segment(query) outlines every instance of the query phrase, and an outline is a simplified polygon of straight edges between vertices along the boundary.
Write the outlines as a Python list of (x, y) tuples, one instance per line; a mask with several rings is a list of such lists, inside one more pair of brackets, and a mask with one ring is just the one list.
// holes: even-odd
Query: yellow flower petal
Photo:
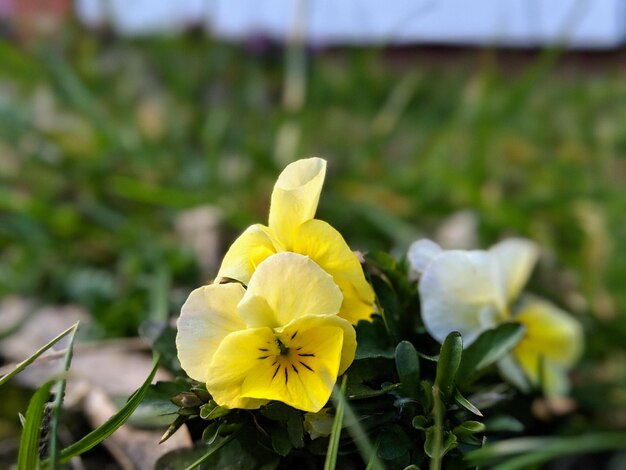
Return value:
[(302, 224), (297, 231), (292, 246), (293, 251), (309, 256), (313, 260), (325, 271), (331, 275), (342, 291), (344, 299), (339, 315), (354, 324), (363, 319), (368, 320), (373, 312), (374, 294), (373, 290), (366, 280), (360, 263), (356, 255), (351, 250), (339, 232), (326, 222), (316, 219), (312, 219)]
[(269, 352), (276, 353), (275, 333), (269, 328), (250, 328), (232, 333), (224, 338), (214, 355), (214, 359), (207, 372), (206, 387), (218, 405), (229, 408), (256, 409), (268, 401), (264, 399), (241, 397), (241, 390), (243, 383), (253, 370), (263, 364), (261, 357), (267, 356)]
[(504, 314), (506, 307), (503, 302), (501, 290), (493, 278), (494, 267), (492, 259), (486, 251), (462, 251), (452, 250), (443, 252), (432, 260), (422, 275), (419, 287), (422, 308), (421, 313), (424, 324), (431, 336), (441, 343), (451, 331), (458, 331), (462, 334), (465, 347), (472, 343), (484, 330), (494, 326)]
[(308, 257), (290, 252), (285, 252), (271, 256), (261, 263), (250, 280), (246, 293), (238, 307), (241, 317), (250, 327), (265, 326), (274, 328), (286, 325), (294, 319), (308, 314), (319, 315), (337, 315), (343, 299), (341, 292), (329, 274), (324, 271)]
[[(543, 382), (546, 393), (551, 394), (565, 393), (567, 386), (566, 373), (577, 361), (582, 353), (584, 341), (581, 325), (569, 315), (548, 302), (534, 298), (526, 300), (523, 304), (520, 311), (513, 319), (526, 326), (526, 333), (513, 351), (514, 357), (531, 383), (538, 385)], [(544, 375), (540, 377), (542, 367)]]
[(296, 333), (295, 339), (300, 335), (300, 331), (305, 331), (317, 327), (336, 327), (343, 330), (343, 343), (338, 373), (339, 375), (344, 373), (354, 360), (357, 345), (355, 328), (346, 320), (337, 316), (326, 316), (309, 315), (296, 319), (284, 327), (275, 330), (284, 336), (290, 338)]
[(291, 251), (291, 244), (295, 231), (300, 224), (314, 217), (317, 208), (326, 170), (326, 161), (319, 158), (300, 159), (287, 166), (280, 175), (273, 190), (269, 215), (269, 225), (280, 238), (285, 245), (286, 250)]
[(235, 240), (225, 255), (218, 273), (217, 279), (228, 278), (237, 280), (245, 284), (248, 283), (252, 274), (258, 265), (265, 259), (273, 254), (283, 250), (280, 244), (276, 239), (270, 229), (260, 224), (256, 224), (249, 227)]
[(530, 275), (539, 255), (539, 250), (536, 244), (530, 240), (518, 238), (511, 238), (503, 241), (495, 245), (489, 249), (489, 253), (496, 258), (502, 272), (502, 278), (507, 301), (512, 302), (519, 296)]
[(245, 324), (237, 314), (237, 305), (244, 296), (245, 290), (240, 284), (233, 284), (210, 285), (199, 288), (192, 292), (183, 306), (177, 323), (178, 329), (176, 340), (178, 355), (182, 367), (190, 377), (201, 382), (206, 381), (208, 370), (214, 354), (222, 340), (230, 333), (246, 328)]
[[(351, 341), (346, 334), (345, 325), (353, 332), (352, 328), (346, 321), (334, 316), (311, 316), (297, 319), (278, 333), (268, 328), (253, 328), (234, 333), (226, 337), (218, 349), (208, 375), (207, 388), (218, 404), (231, 408), (244, 406), (250, 408), (265, 400), (278, 400), (304, 411), (317, 412), (327, 403), (338, 374), (345, 338)], [(258, 402), (245, 402), (250, 399), (259, 400)]]

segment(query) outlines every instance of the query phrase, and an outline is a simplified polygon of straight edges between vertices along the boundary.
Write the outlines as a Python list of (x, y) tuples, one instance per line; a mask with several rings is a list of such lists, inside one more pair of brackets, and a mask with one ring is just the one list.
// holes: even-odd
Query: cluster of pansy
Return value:
[(504, 322), (517, 322), (525, 327), (524, 335), (509, 355), (499, 361), (498, 366), (503, 376), (523, 391), (541, 387), (547, 395), (559, 395), (567, 392), (569, 385), (567, 373), (580, 357), (583, 345), (583, 334), (580, 324), (567, 314), (549, 302), (521, 292), (537, 260), (539, 251), (536, 245), (527, 239), (506, 239), (487, 250), (443, 250), (431, 240), (418, 240), (409, 248), (408, 257), (413, 274), (419, 275), (419, 290), (421, 302), (421, 314), (424, 325), (432, 337), (441, 343), (451, 331), (460, 331), (465, 348), (476, 340), (482, 332)]
[[(274, 399), (304, 411), (317, 412), (326, 404), (339, 375), (346, 371), (354, 359), (356, 348), (355, 324), (360, 320), (369, 320), (374, 311), (374, 291), (367, 282), (359, 260), (336, 230), (325, 222), (314, 218), (326, 171), (326, 162), (318, 157), (292, 162), (279, 176), (272, 194), (268, 226), (257, 224), (250, 227), (236, 240), (225, 255), (216, 282), (193, 291), (181, 309), (176, 342), (181, 365), (190, 377), (205, 384), (215, 403), (226, 408), (255, 409)], [(524, 391), (541, 385), (547, 394), (562, 394), (568, 389), (567, 373), (580, 356), (584, 339), (579, 324), (565, 313), (546, 301), (520, 294), (538, 257), (538, 250), (534, 243), (520, 239), (508, 239), (485, 251), (443, 250), (432, 241), (420, 239), (411, 246), (408, 256), (413, 274), (418, 276), (422, 321), (432, 337), (441, 342), (453, 331), (460, 331), (466, 348), (485, 331), (503, 322), (513, 321), (525, 325), (524, 335), (508, 356), (498, 362), (498, 366), (505, 378)]]
[(286, 167), (277, 180), (272, 194), (268, 226), (257, 224), (250, 227), (236, 240), (225, 255), (216, 282), (193, 291), (183, 306), (178, 322), (177, 346), (180, 363), (190, 377), (204, 383), (218, 405), (228, 408), (255, 409), (271, 400), (281, 401), (300, 410), (317, 412), (327, 403), (338, 375), (343, 373), (353, 361), (356, 348), (356, 334), (352, 325), (362, 319), (369, 319), (373, 312), (374, 294), (364, 275), (360, 262), (339, 233), (327, 223), (314, 218), (326, 170), (326, 162), (318, 157), (295, 162)]

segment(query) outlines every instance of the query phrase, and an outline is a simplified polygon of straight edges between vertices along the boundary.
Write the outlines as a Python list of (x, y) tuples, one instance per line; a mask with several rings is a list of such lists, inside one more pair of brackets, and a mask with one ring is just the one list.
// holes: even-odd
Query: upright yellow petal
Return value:
[(290, 252), (285, 252), (271, 256), (261, 263), (250, 280), (246, 293), (238, 307), (241, 316), (249, 327), (266, 326), (274, 328), (286, 325), (294, 319), (306, 315), (336, 315), (340, 308), (343, 298), (341, 292), (330, 275), (308, 257)]
[[(542, 300), (533, 298), (527, 300), (523, 303), (519, 312), (513, 319), (526, 326), (526, 333), (513, 351), (513, 356), (521, 367), (531, 383), (538, 385), (543, 382), (546, 393), (551, 394), (565, 393), (567, 384), (566, 375), (568, 369), (574, 366), (582, 353), (584, 341), (581, 325), (573, 318), (550, 303)], [(540, 376), (543, 367), (544, 376)]]
[(539, 249), (535, 243), (529, 240), (520, 238), (511, 238), (500, 242), (489, 249), (489, 253), (496, 258), (502, 272), (502, 277), (503, 287), (508, 302), (512, 302), (516, 300), (527, 282), (539, 255)]
[(360, 263), (356, 255), (349, 247), (339, 232), (326, 222), (316, 219), (312, 219), (302, 224), (297, 231), (292, 246), (293, 251), (309, 256), (314, 261), (325, 271), (331, 275), (342, 291), (344, 298), (339, 315), (352, 323), (356, 323), (362, 319), (368, 320), (374, 310), (373, 306), (375, 296), (372, 288), (367, 281)]
[(216, 350), (221, 342), (228, 334), (246, 328), (245, 324), (239, 317), (237, 313), (237, 305), (244, 296), (245, 290), (240, 284), (233, 284), (210, 285), (201, 287), (192, 292), (183, 306), (177, 323), (178, 329), (176, 340), (178, 355), (182, 367), (191, 378), (201, 382), (206, 381), (208, 370)]
[(255, 224), (246, 229), (233, 243), (225, 255), (217, 276), (217, 280), (225, 278), (235, 279), (245, 284), (248, 283), (252, 274), (256, 268), (263, 260), (279, 251), (284, 251), (270, 229), (260, 224)]
[(314, 217), (317, 208), (326, 170), (326, 161), (319, 158), (310, 158), (296, 161), (287, 166), (280, 175), (273, 190), (269, 215), (269, 226), (284, 245), (287, 250), (291, 251), (291, 242), (293, 241), (294, 233), (300, 224)]

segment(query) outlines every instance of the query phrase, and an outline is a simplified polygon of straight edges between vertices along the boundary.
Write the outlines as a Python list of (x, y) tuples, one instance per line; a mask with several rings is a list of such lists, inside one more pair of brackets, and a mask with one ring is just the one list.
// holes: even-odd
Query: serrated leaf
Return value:
[(450, 397), (454, 387), (455, 378), (461, 362), (463, 348), (461, 334), (455, 331), (450, 333), (443, 342), (437, 366), (436, 373), (435, 384), (439, 389), (446, 400)]
[(401, 341), (397, 346), (395, 352), (396, 368), (403, 388), (410, 397), (419, 398), (420, 382), (420, 365), (418, 355), (414, 346), (409, 341)]
[(519, 341), (523, 337), (525, 330), (525, 326), (514, 323), (505, 323), (493, 329), (488, 330), (483, 333), (463, 352), (463, 356), (457, 376), (457, 383), (465, 383), (474, 373), (496, 362), (509, 352)]

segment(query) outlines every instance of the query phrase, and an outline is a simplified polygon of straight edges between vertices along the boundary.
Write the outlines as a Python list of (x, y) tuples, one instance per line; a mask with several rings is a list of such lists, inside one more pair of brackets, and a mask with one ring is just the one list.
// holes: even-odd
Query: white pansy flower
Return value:
[(510, 306), (512, 301), (518, 297), (538, 257), (538, 248), (532, 241), (521, 239), (509, 239), (499, 243), (488, 250), (444, 250), (430, 240), (419, 240), (411, 245), (408, 256), (412, 271), (420, 275), (419, 289), (422, 306), (421, 314), (426, 329), (437, 341), (442, 342), (451, 331), (459, 331), (463, 337), (464, 345), (468, 346), (485, 330), (493, 327), (500, 321), (510, 318)]
[(566, 393), (568, 386), (567, 373), (581, 355), (584, 340), (581, 325), (566, 313), (546, 301), (528, 296), (520, 297), (521, 292), (528, 279), (539, 254), (538, 248), (533, 242), (523, 239), (508, 239), (497, 244), (488, 250), (444, 250), (430, 240), (419, 240), (410, 247), (408, 254), (412, 274), (420, 279), (419, 287), (422, 320), (430, 335), (441, 343), (451, 331), (459, 331), (462, 335), (465, 348), (475, 341), (481, 333), (505, 321), (515, 321), (525, 326), (525, 334), (509, 355), (499, 362), (500, 372), (520, 389), (528, 391), (530, 386), (541, 387), (550, 395)]

